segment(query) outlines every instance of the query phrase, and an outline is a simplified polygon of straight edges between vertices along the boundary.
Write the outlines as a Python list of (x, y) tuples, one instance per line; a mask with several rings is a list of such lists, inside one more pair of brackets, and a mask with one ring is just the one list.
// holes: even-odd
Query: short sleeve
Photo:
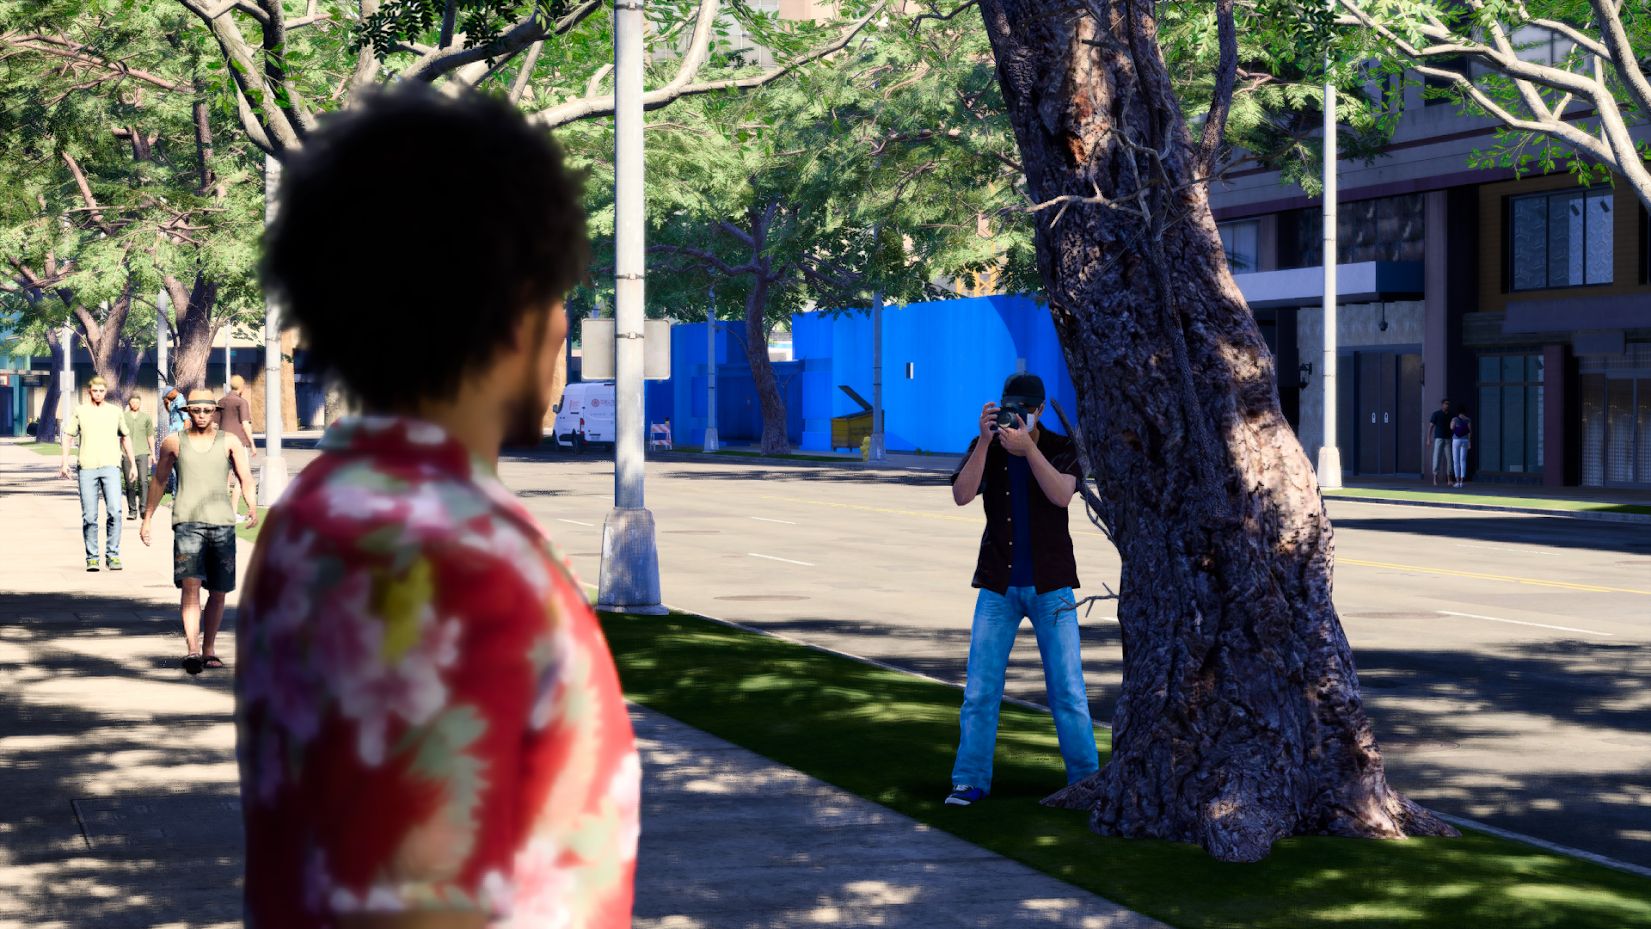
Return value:
[(1051, 458), (1051, 463), (1057, 471), (1070, 475), (1082, 482), (1085, 476), (1077, 451), (1076, 442), (1069, 439), (1059, 451)]
[(131, 434), (131, 429), (125, 417), (121, 416), (117, 421), (118, 435), (129, 437)]
[[(980, 438), (977, 435), (969, 444), (958, 464), (950, 476), (949, 483), (955, 486), (967, 461), (974, 451), (977, 446)], [(981, 483), (981, 487), (984, 487), (984, 474)], [(979, 488), (976, 489), (978, 494)]]
[(64, 428), (65, 435), (74, 437), (78, 437), (81, 431), (79, 410), (77, 407), (71, 414)]

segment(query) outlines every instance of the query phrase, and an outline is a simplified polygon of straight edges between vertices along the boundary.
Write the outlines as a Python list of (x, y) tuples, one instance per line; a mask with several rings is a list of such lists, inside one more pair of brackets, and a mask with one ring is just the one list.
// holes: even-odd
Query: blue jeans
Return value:
[(998, 719), (1009, 656), (1022, 618), (1030, 618), (1042, 660), (1048, 703), (1051, 709), (1069, 784), (1098, 771), (1098, 757), (1081, 664), (1079, 631), (1076, 611), (1063, 605), (1074, 602), (1071, 588), (1062, 588), (1038, 595), (1033, 587), (1010, 587), (1004, 596), (983, 588), (979, 592), (972, 624), (964, 700), (960, 716), (960, 740), (951, 782), (990, 791)]
[(78, 470), (78, 486), (82, 511), (84, 545), (87, 560), (98, 559), (98, 531), (97, 522), (99, 497), (103, 500), (106, 515), (105, 526), (108, 558), (119, 557), (122, 524), (120, 514), (122, 487), (121, 468), (114, 466)]

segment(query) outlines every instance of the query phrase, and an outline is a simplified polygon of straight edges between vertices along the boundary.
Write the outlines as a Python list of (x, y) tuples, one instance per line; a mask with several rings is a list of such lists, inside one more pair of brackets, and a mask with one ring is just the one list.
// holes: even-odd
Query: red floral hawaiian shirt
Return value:
[(325, 453), (300, 473), (262, 531), (238, 614), (238, 750), (246, 831), (246, 924), (253, 929), (324, 929), (342, 914), (430, 910), (483, 911), (497, 928), (616, 929), (630, 925), (641, 772), (613, 661), (581, 590), (542, 532), (488, 468), (433, 424), (402, 418), (362, 418), (335, 425), (321, 444)]

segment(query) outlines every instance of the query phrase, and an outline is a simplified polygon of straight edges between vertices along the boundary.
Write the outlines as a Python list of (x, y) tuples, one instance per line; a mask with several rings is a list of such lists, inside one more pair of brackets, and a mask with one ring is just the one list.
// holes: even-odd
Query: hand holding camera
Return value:
[(980, 433), (980, 441), (982, 445), (988, 444), (993, 440), (997, 427), (997, 419), (999, 412), (998, 404), (994, 402), (987, 402), (983, 407), (979, 423)]

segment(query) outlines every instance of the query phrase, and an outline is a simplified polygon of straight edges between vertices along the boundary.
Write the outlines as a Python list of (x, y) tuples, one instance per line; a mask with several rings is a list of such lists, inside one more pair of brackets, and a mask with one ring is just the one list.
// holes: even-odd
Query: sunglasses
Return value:
[(185, 408), (188, 413), (195, 414), (207, 414), (216, 412), (216, 406), (189, 406)]

